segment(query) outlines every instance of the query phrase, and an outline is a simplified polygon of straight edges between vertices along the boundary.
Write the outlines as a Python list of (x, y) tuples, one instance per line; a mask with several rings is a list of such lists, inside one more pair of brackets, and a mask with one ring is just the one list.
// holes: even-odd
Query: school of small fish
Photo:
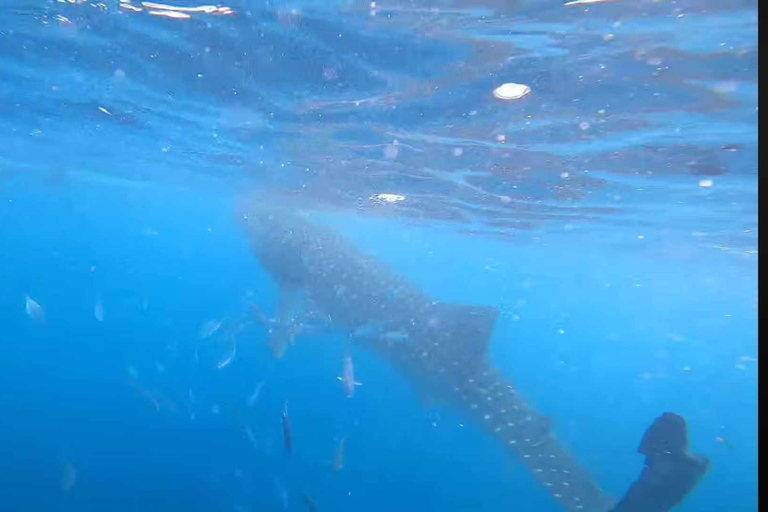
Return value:
[[(149, 387), (142, 384), (138, 368), (129, 362), (125, 367), (128, 375), (128, 384), (158, 413), (163, 411), (176, 412), (176, 404), (154, 386)], [(271, 332), (280, 328), (286, 332), (289, 343), (293, 345), (296, 334), (304, 332), (319, 333), (329, 328), (326, 320), (317, 321), (311, 318), (292, 318), (287, 328), (279, 319), (270, 319), (260, 316), (257, 323), (267, 326)], [(407, 342), (407, 334), (388, 329), (381, 325), (363, 326), (350, 336), (376, 338), (389, 342)], [(363, 385), (356, 380), (354, 364), (351, 355), (345, 355), (342, 361), (341, 375), (337, 377), (347, 398), (352, 398), (356, 387)], [(231, 365), (237, 353), (238, 337), (247, 321), (224, 334), (228, 341), (227, 349), (215, 364), (216, 369), (222, 370)], [(284, 400), (281, 417), (281, 424), (284, 450), (287, 455), (294, 454), (294, 438), (291, 420), (288, 411), (288, 402)], [(224, 318), (214, 318), (201, 323), (196, 336), (199, 341), (211, 339), (214, 345), (219, 346), (215, 337), (222, 329)], [(41, 304), (25, 293), (25, 313), (36, 325), (47, 325), (46, 312)], [(74, 487), (79, 473), (71, 463), (64, 464), (60, 486), (62, 491), (68, 491)], [(345, 468), (345, 448), (347, 436), (343, 435), (339, 440), (331, 468), (337, 473)], [(254, 448), (265, 449), (269, 446), (267, 442), (261, 443), (250, 425), (243, 424), (244, 437)], [(253, 390), (244, 403), (248, 409), (253, 408), (259, 400), (266, 381), (262, 379), (256, 383)], [(190, 421), (195, 421), (197, 403), (193, 389), (189, 386), (186, 403)], [(288, 509), (288, 492), (284, 484), (276, 477), (275, 486), (279, 500), (283, 508)], [(97, 297), (93, 304), (93, 316), (97, 322), (105, 322), (102, 298)], [(308, 510), (318, 510), (317, 505), (307, 492), (302, 492), (301, 501)], [(222, 411), (219, 403), (212, 403), (207, 410), (211, 416), (219, 416)], [(165, 375), (166, 366), (159, 361), (154, 361), (155, 375)], [(194, 364), (199, 363), (201, 346), (194, 345)], [(146, 311), (147, 298), (142, 300)], [(276, 358), (283, 354), (274, 354)]]

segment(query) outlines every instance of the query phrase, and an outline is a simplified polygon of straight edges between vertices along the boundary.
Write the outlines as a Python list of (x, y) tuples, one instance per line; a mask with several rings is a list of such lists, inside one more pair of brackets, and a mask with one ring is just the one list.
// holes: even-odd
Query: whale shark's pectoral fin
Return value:
[(428, 341), (446, 357), (452, 357), (454, 361), (469, 362), (484, 361), (493, 331), (498, 312), (495, 308), (480, 306), (470, 306), (447, 303), (433, 303), (427, 309), (427, 317), (422, 324)]
[(637, 451), (646, 456), (645, 466), (640, 476), (631, 486), (624, 497), (610, 512), (666, 512), (679, 504), (698, 483), (707, 471), (710, 462), (705, 456), (688, 453), (688, 438), (685, 420), (681, 416), (667, 412), (654, 421), (645, 433)]

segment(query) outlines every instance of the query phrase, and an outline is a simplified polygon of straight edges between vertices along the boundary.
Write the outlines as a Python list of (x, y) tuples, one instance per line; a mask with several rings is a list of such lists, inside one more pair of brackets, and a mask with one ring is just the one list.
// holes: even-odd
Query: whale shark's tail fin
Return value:
[(646, 456), (646, 466), (638, 479), (631, 486), (624, 497), (610, 512), (665, 512), (678, 505), (697, 484), (707, 471), (709, 464), (707, 457), (688, 453), (688, 438), (685, 420), (680, 416), (670, 412), (666, 412), (655, 420), (645, 433), (637, 451)]

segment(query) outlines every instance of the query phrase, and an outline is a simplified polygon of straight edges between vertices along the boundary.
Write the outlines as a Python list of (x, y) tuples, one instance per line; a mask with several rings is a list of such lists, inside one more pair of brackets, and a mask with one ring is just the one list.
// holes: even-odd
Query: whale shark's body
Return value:
[[(532, 408), (519, 396), (511, 382), (489, 363), (486, 355), (497, 314), (494, 308), (452, 304), (437, 301), (397, 274), (391, 268), (359, 252), (337, 234), (304, 215), (285, 210), (251, 206), (243, 209), (242, 214), (251, 237), (255, 254), (263, 266), (289, 295), (300, 293), (338, 328), (350, 333), (371, 331), (370, 326), (377, 326), (373, 335), (354, 338), (386, 359), (420, 389), (446, 400), (461, 410), (503, 443), (564, 508), (570, 511), (604, 512), (612, 509), (624, 512), (654, 512), (666, 510), (680, 501), (706, 470), (706, 461), (688, 455), (685, 423), (675, 423), (666, 431), (669, 421), (657, 420), (654, 438), (670, 442), (655, 444), (665, 457), (673, 452), (691, 463), (693, 477), (684, 486), (682, 478), (660, 486), (658, 475), (680, 464), (649, 463), (647, 474), (633, 486), (633, 501), (624, 500), (617, 505), (605, 495), (584, 466), (578, 463), (554, 435), (550, 418)], [(673, 502), (666, 508), (650, 505), (646, 498), (665, 495), (660, 503)]]

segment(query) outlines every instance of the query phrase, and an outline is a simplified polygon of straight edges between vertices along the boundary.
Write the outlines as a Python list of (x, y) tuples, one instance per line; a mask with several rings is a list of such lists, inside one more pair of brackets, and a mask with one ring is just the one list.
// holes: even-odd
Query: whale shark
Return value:
[(495, 308), (442, 302), (430, 296), (396, 272), (394, 268), (362, 252), (310, 213), (291, 208), (267, 206), (263, 200), (242, 203), (238, 209), (259, 263), (276, 281), (287, 296), (301, 295), (307, 303), (320, 310), (336, 329), (348, 332), (352, 339), (388, 362), (420, 391), (445, 401), (480, 426), (516, 458), (565, 510), (576, 512), (664, 512), (679, 504), (705, 474), (709, 464), (706, 457), (689, 453), (686, 422), (681, 416), (667, 412), (658, 417), (646, 431), (638, 451), (646, 457), (646, 465), (625, 496), (619, 502), (606, 495), (585, 466), (578, 461), (556, 437), (552, 419), (527, 403), (512, 383), (488, 358), (488, 347), (498, 314)]

